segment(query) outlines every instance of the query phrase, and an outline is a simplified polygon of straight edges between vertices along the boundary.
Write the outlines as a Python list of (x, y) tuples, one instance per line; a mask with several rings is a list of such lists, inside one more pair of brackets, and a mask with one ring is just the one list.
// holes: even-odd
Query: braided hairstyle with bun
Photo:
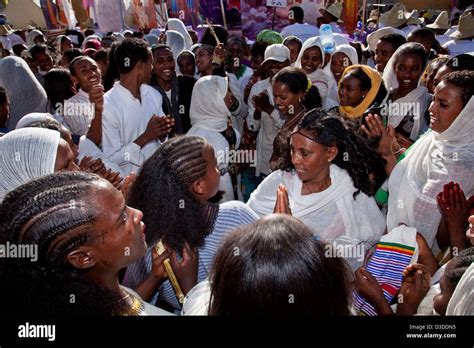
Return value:
[(148, 245), (152, 245), (161, 238), (168, 247), (181, 252), (186, 241), (191, 248), (202, 245), (204, 239), (212, 230), (218, 211), (218, 205), (212, 203), (199, 201), (190, 191), (190, 186), (195, 182), (206, 175), (207, 164), (203, 156), (206, 145), (210, 146), (204, 138), (197, 136), (179, 136), (166, 141), (144, 164), (130, 192), (129, 205), (143, 211), (143, 220), (147, 226), (146, 232)]
[(43, 314), (108, 315), (124, 312), (126, 304), (120, 302), (121, 294), (101, 286), (85, 277), (86, 270), (76, 268), (68, 262), (67, 255), (82, 245), (94, 243), (102, 234), (93, 227), (100, 210), (91, 201), (91, 193), (102, 179), (94, 174), (77, 172), (50, 174), (25, 184), (8, 193), (0, 206), (0, 242), (18, 246), (37, 247), (37, 260), (26, 258), (0, 258), (0, 293), (3, 301), (2, 312), (22, 312)]

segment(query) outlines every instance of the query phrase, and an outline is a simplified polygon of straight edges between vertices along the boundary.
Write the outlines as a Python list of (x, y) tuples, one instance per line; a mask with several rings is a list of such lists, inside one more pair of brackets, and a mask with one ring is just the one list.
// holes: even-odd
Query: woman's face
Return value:
[(295, 133), (291, 136), (290, 141), (291, 159), (297, 174), (300, 180), (305, 183), (318, 183), (325, 179), (329, 173), (329, 168), (330, 162), (335, 156), (333, 147), (328, 147), (320, 144), (315, 141), (308, 139), (310, 138), (314, 138), (314, 135), (305, 130), (301, 130), (297, 133)]
[(214, 150), (210, 144), (205, 144), (203, 151), (203, 158), (206, 163), (206, 173), (203, 178), (200, 179), (201, 193), (198, 198), (203, 201), (207, 201), (208, 200), (216, 195), (219, 189), (220, 181), (220, 173), (219, 168)]
[(461, 89), (451, 84), (441, 80), (441, 83), (435, 88), (435, 92), (433, 96), (433, 99), (429, 108), (430, 116), (430, 128), (434, 131), (441, 133), (448, 129), (457, 117), (464, 107), (461, 97), (462, 93)]
[(178, 64), (181, 74), (185, 75), (194, 76), (196, 68), (195, 62), (193, 58), (191, 57), (186, 56), (184, 57), (183, 57), (178, 60)]
[(80, 171), (79, 167), (74, 162), (75, 158), (73, 152), (68, 144), (64, 139), (60, 139), (57, 151), (54, 172), (69, 171)]
[(319, 47), (311, 47), (307, 49), (306, 49), (303, 54), (301, 60), (301, 65), (306, 74), (310, 74), (321, 67), (323, 63), (321, 51)]
[(92, 254), (97, 263), (95, 266), (111, 268), (119, 270), (144, 256), (147, 249), (147, 244), (145, 238), (145, 225), (142, 221), (143, 216), (142, 212), (126, 205), (123, 195), (109, 183), (104, 180), (100, 180), (91, 194), (91, 198), (96, 207), (98, 207), (98, 214), (93, 225), (100, 235), (92, 247)]
[(241, 61), (243, 57), (244, 51), (244, 49), (242, 45), (236, 42), (234, 42), (228, 47), (227, 56), (230, 60), (231, 66), (235, 70), (241, 65)]
[(333, 54), (331, 60), (331, 65), (330, 67), (333, 74), (337, 82), (340, 80), (345, 69), (346, 68), (352, 64), (350, 60), (347, 56), (347, 55), (341, 52), (336, 52), (338, 53)]
[[(446, 314), (446, 310), (449, 302), (453, 294), (454, 290), (453, 284), (449, 281), (445, 275), (443, 275), (440, 281), (440, 287), (441, 293), (434, 296), (433, 301), (433, 307), (436, 312), (437, 313), (444, 316)], [(452, 261), (446, 266), (445, 273), (452, 267)]]
[(346, 106), (355, 107), (360, 104), (363, 100), (365, 95), (368, 91), (361, 89), (360, 80), (356, 78), (351, 74), (346, 74), (342, 79), (340, 84), (339, 91), (339, 98), (341, 106)]
[(438, 87), (437, 86), (441, 81), (444, 76), (454, 71), (446, 65), (440, 68), (439, 69), (435, 75), (434, 80), (434, 88)]
[(303, 92), (296, 94), (292, 93), (287, 85), (279, 81), (275, 81), (273, 84), (273, 92), (274, 96), (275, 104), (278, 109), (280, 113), (285, 114), (290, 114), (288, 115), (294, 114), (294, 111), (299, 108), (297, 107), (300, 101), (304, 94)]
[(289, 41), (291, 42), (285, 43), (285, 46), (289, 49), (290, 53), (290, 63), (292, 64), (296, 61), (299, 54), (300, 48), (300, 47), (297, 43), (293, 42)]
[(281, 62), (274, 60), (270, 60), (266, 62), (265, 62), (264, 66), (267, 70), (271, 81), (273, 78), (280, 70), (289, 65), (289, 60), (285, 61), (286, 62)]
[(399, 88), (410, 91), (417, 88), (419, 79), (423, 71), (423, 64), (422, 60), (420, 56), (415, 54), (407, 53), (408, 54), (403, 54), (396, 60), (395, 67), (395, 73), (399, 84)]
[(72, 49), (74, 47), (71, 40), (67, 37), (64, 37), (61, 41), (61, 53), (63, 53), (67, 50)]
[(208, 52), (207, 50), (200, 48), (199, 47), (196, 51), (195, 62), (196, 60), (196, 66), (201, 73), (204, 72), (212, 67), (212, 65), (213, 55)]

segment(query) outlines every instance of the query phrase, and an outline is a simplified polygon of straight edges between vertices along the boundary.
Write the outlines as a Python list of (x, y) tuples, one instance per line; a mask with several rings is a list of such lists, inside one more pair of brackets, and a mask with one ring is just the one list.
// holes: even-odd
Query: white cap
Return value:
[(272, 44), (267, 47), (265, 51), (264, 58), (266, 59), (261, 63), (264, 64), (270, 60), (274, 60), (280, 62), (285, 62), (286, 60), (290, 60), (290, 52), (288, 48), (284, 45), (282, 44)]

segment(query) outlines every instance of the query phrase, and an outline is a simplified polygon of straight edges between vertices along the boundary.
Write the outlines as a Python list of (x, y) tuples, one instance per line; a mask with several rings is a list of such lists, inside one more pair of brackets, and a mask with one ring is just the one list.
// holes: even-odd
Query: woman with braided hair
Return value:
[[(128, 202), (132, 206), (143, 211), (144, 221), (147, 225), (147, 240), (150, 246), (161, 240), (170, 253), (173, 270), (184, 295), (199, 281), (203, 280), (208, 276), (214, 256), (221, 244), (223, 237), (233, 229), (257, 220), (258, 216), (240, 201), (231, 201), (218, 205), (209, 201), (219, 201), (219, 191), (220, 175), (213, 147), (208, 141), (201, 137), (188, 135), (173, 138), (162, 144), (152, 157), (145, 162), (131, 190)], [(178, 313), (181, 306), (171, 285), (164, 275), (156, 271), (163, 261), (159, 259), (156, 251), (153, 246), (141, 260), (128, 267), (124, 280), (125, 285), (135, 289), (145, 300), (152, 299), (149, 303), (155, 303), (157, 294), (164, 305), (170, 306)]]
[(30, 258), (22, 257), (0, 258), (0, 287), (1, 299), (8, 299), (2, 303), (2, 312), (13, 313), (88, 315), (163, 315), (168, 313), (143, 302), (136, 293), (119, 285), (118, 276), (120, 270), (144, 255), (147, 249), (141, 212), (126, 205), (122, 194), (105, 180), (93, 174), (83, 173), (61, 173), (47, 175), (18, 187), (7, 195), (0, 206), (0, 242), (13, 246), (22, 246), (35, 251), (30, 253)]
[(292, 133), (290, 140), (291, 158), (284, 162), (279, 170), (271, 173), (252, 194), (247, 205), (260, 216), (268, 215), (273, 212), (292, 214), (308, 225), (317, 237), (327, 242), (336, 244), (338, 250), (344, 250), (346, 260), (354, 270), (361, 265), (366, 251), (379, 240), (385, 228), (385, 220), (372, 197), (375, 187), (371, 179), (372, 169), (370, 164), (377, 155), (364, 141), (360, 136), (344, 126), (343, 122), (338, 118), (327, 116), (326, 112), (319, 109), (314, 109), (308, 113)]

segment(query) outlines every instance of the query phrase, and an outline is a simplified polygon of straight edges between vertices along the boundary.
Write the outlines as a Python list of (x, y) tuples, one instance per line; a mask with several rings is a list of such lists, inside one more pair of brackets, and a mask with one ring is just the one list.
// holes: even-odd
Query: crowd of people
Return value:
[[(458, 15), (444, 11), (434, 18), (426, 18), (398, 3), (382, 14), (373, 11), (359, 40), (347, 35), (341, 22), (342, 3), (334, 3), (321, 10), (318, 26), (306, 24), (302, 7), (289, 8), (289, 24), (281, 33), (264, 29), (253, 43), (216, 25), (209, 26), (200, 38), (177, 18), (169, 18), (166, 28), (118, 33), (71, 30), (54, 38), (38, 29), (14, 30), (1, 16), (0, 101), (0, 245), (5, 249), (27, 245), (37, 249), (37, 258), (0, 256), (0, 289), (3, 313), (123, 315), (216, 315), (236, 317), (316, 317), (360, 315), (474, 315), (474, 46), (474, 8), (458, 1)], [(330, 43), (322, 33), (322, 25), (330, 26)]]

